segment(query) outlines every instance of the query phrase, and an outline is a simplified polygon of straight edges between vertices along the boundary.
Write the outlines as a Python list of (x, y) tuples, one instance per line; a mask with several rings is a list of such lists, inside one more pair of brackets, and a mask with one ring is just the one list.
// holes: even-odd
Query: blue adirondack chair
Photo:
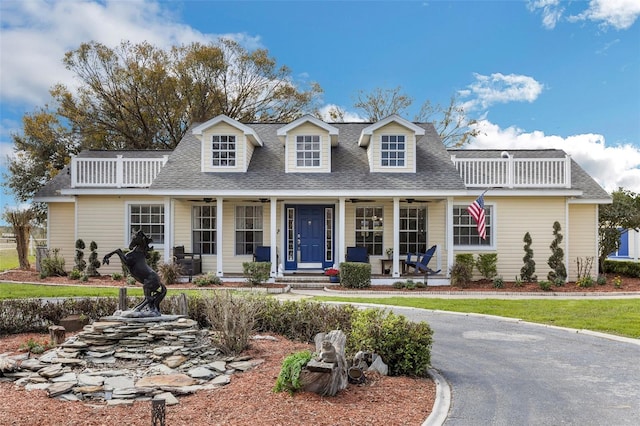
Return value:
[(254, 262), (270, 262), (271, 260), (271, 247), (269, 246), (257, 246), (254, 253), (253, 258), (254, 258)]
[[(441, 270), (436, 271), (430, 268), (428, 265), (436, 250), (436, 245), (430, 247), (424, 255), (420, 256), (413, 253), (407, 253), (406, 267), (410, 267), (414, 269), (414, 275), (416, 275), (423, 272), (425, 281), (426, 283), (428, 275), (438, 274)], [(412, 259), (413, 256), (417, 256), (415, 260)]]
[(356, 246), (354, 247), (347, 247), (347, 250), (345, 258), (345, 262), (350, 262), (369, 263), (369, 255), (366, 247)]

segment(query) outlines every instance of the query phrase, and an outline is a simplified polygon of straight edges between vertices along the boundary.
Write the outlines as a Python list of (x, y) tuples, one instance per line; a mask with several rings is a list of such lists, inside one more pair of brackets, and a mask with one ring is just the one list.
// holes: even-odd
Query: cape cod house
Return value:
[[(241, 123), (223, 115), (192, 127), (173, 151), (83, 151), (34, 198), (48, 205), (48, 248), (57, 248), (71, 266), (76, 238), (96, 242), (101, 255), (117, 247), (127, 247), (133, 230), (141, 229), (151, 237), (164, 259), (172, 259), (174, 247), (201, 254), (203, 271), (230, 279), (242, 277), (242, 263), (252, 260), (257, 247), (266, 247), (272, 263), (271, 278), (304, 272), (316, 272), (344, 261), (348, 246), (366, 247), (375, 283), (396, 281), (402, 274), (407, 253), (438, 247), (429, 266), (443, 271), (428, 284), (446, 284), (456, 253), (498, 253), (498, 272), (506, 281), (514, 278), (523, 266), (523, 234), (530, 232), (538, 276), (546, 278), (554, 221), (560, 222), (565, 262), (572, 280), (576, 278), (576, 258), (598, 256), (598, 205), (611, 202), (609, 195), (573, 160), (561, 150), (528, 150), (505, 152), (497, 150), (446, 150), (431, 123), (412, 123), (394, 114), (376, 123), (327, 123), (308, 115), (289, 123)], [(466, 208), (484, 192), (486, 239), (481, 239)], [(101, 267), (102, 273), (119, 271), (119, 263)]]

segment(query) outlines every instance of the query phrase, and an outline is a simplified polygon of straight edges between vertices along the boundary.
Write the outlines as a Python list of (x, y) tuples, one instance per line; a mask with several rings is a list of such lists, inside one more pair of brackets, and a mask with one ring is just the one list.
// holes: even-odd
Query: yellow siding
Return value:
[[(307, 122), (287, 132), (287, 144), (286, 148), (287, 156), (287, 172), (309, 172), (314, 173), (331, 172), (330, 165), (331, 145), (329, 133), (325, 130), (311, 123)], [(312, 136), (315, 135), (320, 135), (320, 147), (321, 151), (320, 162), (320, 167), (298, 167), (296, 159), (296, 136)]]
[(59, 249), (59, 256), (63, 257), (65, 261), (65, 269), (68, 271), (72, 270), (74, 265), (75, 245), (75, 203), (49, 203), (48, 208), (48, 249)]
[[(447, 253), (446, 228), (446, 201), (441, 201), (439, 202), (429, 203), (427, 209), (427, 247), (431, 247), (433, 245), (438, 245), (440, 250), (439, 254), (441, 261), (440, 266), (443, 274), (447, 274)], [(434, 269), (436, 268), (436, 259), (434, 258), (430, 267)]]
[[(203, 132), (202, 137), (203, 167), (205, 172), (217, 171), (232, 172), (245, 172), (248, 164), (246, 161), (250, 156), (247, 152), (247, 147), (250, 143), (242, 132), (238, 129), (224, 122), (220, 122), (214, 126), (210, 127)], [(236, 167), (212, 167), (212, 160), (211, 139), (213, 135), (236, 135)]]
[(595, 205), (573, 204), (575, 205), (569, 205), (570, 221), (568, 234), (569, 256), (567, 267), (570, 281), (575, 281), (577, 278), (577, 259), (581, 258), (583, 261), (590, 257), (593, 258), (592, 267), (590, 271), (586, 271), (595, 279), (598, 274), (597, 270), (598, 266), (597, 241), (597, 210)]
[[(455, 253), (471, 253), (476, 254), (494, 252), (498, 252), (498, 274), (506, 280), (513, 280), (518, 276), (523, 265), (524, 247), (523, 239), (526, 232), (530, 233), (532, 240), (533, 259), (536, 263), (536, 274), (540, 280), (545, 279), (550, 269), (546, 263), (551, 253), (549, 246), (553, 239), (553, 222), (558, 221), (561, 226), (561, 233), (565, 236), (566, 229), (565, 216), (566, 208), (565, 199), (560, 197), (525, 197), (493, 198), (485, 195), (485, 204), (494, 204), (495, 223), (494, 233), (496, 240), (495, 250), (456, 250)], [(474, 199), (455, 199), (454, 205), (469, 205)], [(474, 280), (482, 277), (474, 269)], [(566, 237), (562, 247), (566, 252)]]
[[(375, 172), (389, 172), (393, 173), (402, 172), (415, 172), (415, 164), (416, 142), (415, 133), (405, 127), (393, 122), (374, 131), (368, 149), (370, 156), (370, 169)], [(381, 167), (381, 135), (405, 135), (405, 140), (406, 154), (404, 167)]]

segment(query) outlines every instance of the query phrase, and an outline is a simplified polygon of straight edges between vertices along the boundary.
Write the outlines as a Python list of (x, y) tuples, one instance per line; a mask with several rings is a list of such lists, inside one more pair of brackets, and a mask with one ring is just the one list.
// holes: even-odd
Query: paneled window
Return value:
[(399, 247), (400, 255), (405, 255), (408, 253), (423, 253), (427, 251), (426, 243), (427, 239), (426, 226), (426, 209), (419, 207), (404, 207), (399, 210), (400, 218)]
[(404, 167), (405, 163), (406, 147), (404, 135), (381, 135), (381, 166), (386, 167)]
[(212, 135), (212, 165), (215, 167), (236, 167), (236, 137), (233, 135)]
[(320, 137), (317, 135), (300, 135), (296, 137), (296, 165), (299, 167), (320, 167)]
[(257, 246), (263, 246), (263, 210), (262, 206), (236, 206), (235, 229), (235, 233), (236, 237), (235, 242), (236, 249), (235, 250), (236, 255), (254, 254)]
[(164, 222), (164, 204), (129, 204), (129, 228), (130, 234), (133, 234), (139, 230), (142, 230), (148, 237), (152, 238), (154, 244), (164, 244), (165, 227)]
[(485, 204), (485, 213), (486, 239), (484, 240), (480, 237), (477, 231), (477, 225), (475, 221), (470, 215), (467, 209), (467, 205), (454, 206), (453, 211), (454, 246), (475, 246), (480, 247), (489, 246), (493, 246), (493, 210), (492, 206)]
[(199, 206), (193, 206), (192, 214), (193, 253), (209, 254), (216, 254), (216, 205), (201, 205)]
[(383, 207), (358, 207), (356, 210), (356, 222), (355, 227), (356, 233), (355, 238), (356, 246), (367, 247), (369, 255), (382, 255), (383, 251)]

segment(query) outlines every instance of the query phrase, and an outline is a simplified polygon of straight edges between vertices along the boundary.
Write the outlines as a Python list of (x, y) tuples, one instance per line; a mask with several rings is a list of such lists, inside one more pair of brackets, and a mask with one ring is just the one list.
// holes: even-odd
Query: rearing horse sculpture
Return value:
[(146, 307), (149, 311), (148, 315), (136, 315), (139, 316), (160, 316), (161, 314), (159, 307), (160, 303), (164, 298), (167, 291), (166, 286), (161, 282), (157, 273), (146, 264), (146, 253), (154, 248), (148, 245), (153, 241), (140, 230), (134, 235), (129, 247), (129, 252), (125, 254), (121, 249), (117, 249), (104, 256), (102, 264), (109, 264), (110, 256), (117, 254), (123, 265), (127, 267), (132, 277), (143, 285), (144, 297), (143, 301), (133, 308), (133, 312), (140, 312)]

